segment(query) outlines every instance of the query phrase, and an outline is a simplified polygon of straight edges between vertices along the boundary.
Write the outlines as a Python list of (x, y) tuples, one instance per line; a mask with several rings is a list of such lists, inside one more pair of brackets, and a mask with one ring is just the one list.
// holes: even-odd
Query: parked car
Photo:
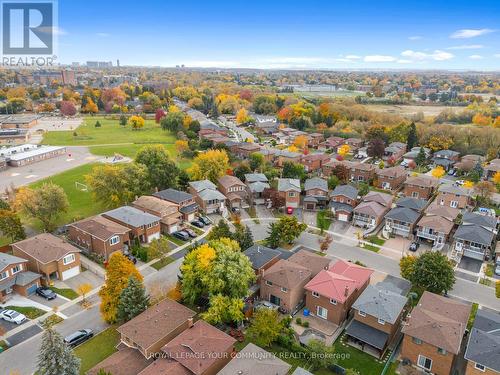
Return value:
[(495, 268), (495, 272), (494, 270), (495, 275), (500, 276), (500, 264), (497, 264)]
[(72, 347), (74, 347), (86, 341), (92, 337), (93, 337), (93, 331), (90, 329), (83, 329), (75, 332), (69, 335), (64, 338), (64, 342), (68, 345)]
[(48, 300), (52, 300), (56, 298), (57, 296), (57, 295), (54, 291), (47, 287), (38, 287), (36, 290), (36, 294)]
[(417, 242), (412, 242), (409, 247), (409, 250), (413, 252), (417, 251), (418, 247), (419, 249), (420, 244)]
[(184, 231), (177, 231), (172, 234), (173, 236), (183, 241), (188, 241), (190, 238), (188, 233)]
[(293, 207), (287, 207), (286, 209), (286, 213), (290, 215), (293, 214)]
[(203, 228), (205, 224), (201, 221), (197, 220), (193, 220), (190, 224), (194, 226), (199, 228)]
[(448, 173), (449, 176), (453, 176), (456, 172), (457, 170), (454, 168), (453, 168), (449, 170)]
[(137, 258), (129, 252), (128, 251), (124, 251), (123, 254), (126, 258), (130, 260), (133, 264), (136, 264), (137, 262)]
[(205, 216), (200, 216), (198, 219), (199, 222), (200, 220), (203, 224), (208, 225), (212, 224), (212, 220), (209, 218)]
[(232, 212), (236, 214), (239, 214), (240, 212), (240, 208), (236, 207), (232, 207)]
[(25, 315), (13, 310), (4, 310), (0, 312), (0, 318), (8, 322), (14, 323), (19, 325), (23, 323), (27, 319)]
[(455, 181), (455, 183), (457, 186), (461, 186), (465, 184), (465, 181), (463, 180), (459, 180)]
[(197, 235), (193, 230), (189, 228), (186, 228), (182, 230), (187, 233), (188, 233), (189, 236), (193, 238), (197, 237)]

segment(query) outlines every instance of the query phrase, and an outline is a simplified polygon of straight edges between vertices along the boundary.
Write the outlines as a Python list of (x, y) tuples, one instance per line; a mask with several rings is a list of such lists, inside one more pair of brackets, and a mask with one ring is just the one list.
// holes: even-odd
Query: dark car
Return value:
[(74, 347), (86, 341), (92, 337), (93, 337), (93, 331), (90, 329), (83, 329), (75, 332), (69, 335), (64, 338), (64, 342), (68, 345), (72, 347)]
[(420, 244), (417, 242), (412, 242), (409, 247), (409, 250), (413, 252), (414, 252), (419, 248)]
[(203, 228), (205, 224), (201, 221), (197, 220), (195, 220), (190, 223), (190, 224), (194, 226), (199, 228)]
[(123, 255), (128, 259), (134, 264), (138, 263), (137, 262), (137, 258), (135, 256), (128, 252), (123, 252)]
[(204, 216), (200, 216), (198, 220), (202, 222), (203, 224), (208, 225), (212, 224), (211, 218), (210, 220), (208, 217)]
[(189, 236), (193, 238), (197, 237), (197, 235), (193, 230), (189, 228), (186, 228), (181, 231), (187, 232)]
[(236, 214), (239, 214), (240, 212), (240, 208), (236, 207), (232, 207), (232, 212)]
[(57, 294), (53, 291), (50, 289), (46, 287), (38, 287), (36, 290), (36, 294), (48, 300), (52, 300), (56, 298), (57, 296)]
[(178, 232), (174, 232), (172, 235), (177, 238), (184, 241), (188, 241), (190, 238), (188, 233), (184, 231), (176, 231)]

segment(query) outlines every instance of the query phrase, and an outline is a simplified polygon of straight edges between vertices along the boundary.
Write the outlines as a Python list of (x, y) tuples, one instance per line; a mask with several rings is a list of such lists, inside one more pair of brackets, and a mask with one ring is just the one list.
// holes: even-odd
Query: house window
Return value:
[(418, 358), (418, 366), (426, 370), (430, 371), (432, 367), (432, 360), (422, 355), (419, 355)]
[(319, 298), (320, 296), (318, 292), (313, 291), (312, 294), (313, 297)]
[(266, 281), (266, 285), (271, 286), (273, 285), (273, 283), (267, 280)]
[(412, 342), (418, 345), (421, 345), (422, 344), (422, 340), (418, 339), (420, 338), (412, 337)]
[(450, 207), (455, 208), (459, 207), (458, 206), (458, 201), (451, 201), (450, 203)]
[(109, 241), (110, 245), (114, 245), (118, 243), (120, 238), (118, 235), (114, 235), (116, 236), (111, 237)]
[(6, 279), (9, 275), (8, 271), (3, 271), (5, 272), (0, 273), (0, 280), (2, 280)]
[(66, 265), (71, 263), (75, 261), (75, 254), (70, 254), (66, 256), (63, 259), (63, 264)]
[(485, 372), (485, 366), (482, 365), (478, 363), (475, 363), (475, 369), (479, 370), (483, 372)]
[(447, 351), (446, 350), (442, 348), (438, 348), (437, 350), (439, 354), (446, 355), (447, 353)]
[(381, 319), (378, 319), (378, 323), (382, 325), (385, 325), (385, 320)]
[(22, 265), (17, 265), (11, 269), (12, 275), (13, 275), (21, 271), (22, 269)]
[(330, 303), (334, 305), (337, 305), (337, 300), (333, 299), (330, 299)]
[(283, 287), (281, 287), (281, 291), (285, 293), (287, 293), (287, 288)]
[(295, 197), (295, 192), (289, 192), (288, 195), (290, 197)]
[(419, 194), (419, 193), (414, 191), (413, 193), (412, 191), (412, 197), (414, 198), (418, 198)]
[(366, 313), (360, 310), (358, 311), (358, 315), (363, 316), (361, 317), (366, 317)]

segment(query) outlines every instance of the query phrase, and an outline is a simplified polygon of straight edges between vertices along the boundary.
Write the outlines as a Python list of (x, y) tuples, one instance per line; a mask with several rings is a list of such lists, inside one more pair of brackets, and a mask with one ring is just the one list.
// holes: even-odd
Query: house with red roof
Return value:
[(335, 324), (339, 325), (346, 319), (352, 305), (369, 284), (371, 275), (373, 270), (346, 261), (340, 260), (335, 263), (327, 270), (322, 270), (311, 280), (305, 285), (306, 295), (306, 308), (310, 311), (311, 315), (327, 320)]

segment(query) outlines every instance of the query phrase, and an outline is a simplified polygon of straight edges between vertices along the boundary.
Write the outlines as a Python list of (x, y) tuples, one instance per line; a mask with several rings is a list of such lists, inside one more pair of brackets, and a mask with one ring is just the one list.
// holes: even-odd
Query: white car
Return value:
[(465, 181), (463, 180), (459, 180), (455, 181), (455, 183), (457, 186), (461, 186), (465, 184)]
[(12, 310), (4, 310), (0, 312), (0, 318), (6, 321), (18, 324), (18, 325), (23, 323), (27, 319), (26, 316), (16, 311)]

